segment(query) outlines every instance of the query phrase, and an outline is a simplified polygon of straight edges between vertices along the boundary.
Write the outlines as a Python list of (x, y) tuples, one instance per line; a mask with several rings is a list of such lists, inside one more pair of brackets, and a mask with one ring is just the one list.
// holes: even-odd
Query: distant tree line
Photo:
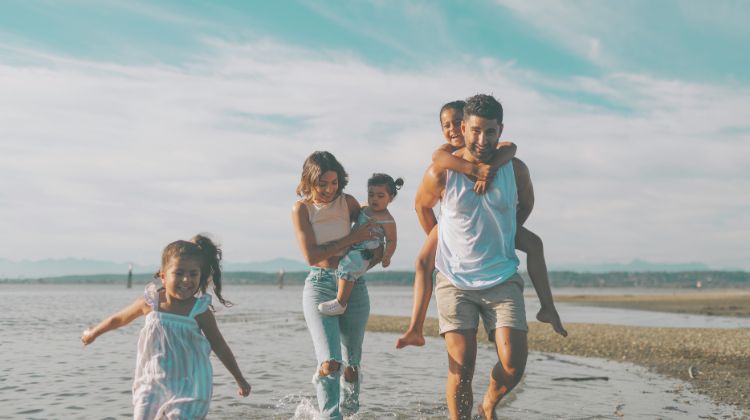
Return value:
[[(564, 271), (554, 271), (549, 273), (551, 286), (556, 287), (633, 287), (656, 288), (735, 288), (750, 287), (750, 273), (742, 271), (696, 271), (674, 272), (619, 272), (597, 273), (584, 273)], [(529, 286), (531, 284), (526, 273), (521, 273)]]
[[(556, 287), (624, 287), (667, 288), (750, 288), (750, 273), (741, 271), (647, 272), (582, 273), (567, 271), (554, 271), (549, 273), (551, 286)], [(127, 274), (105, 274), (99, 275), (69, 276), (27, 279), (0, 279), (0, 283), (82, 284), (93, 284), (98, 283), (107, 284), (126, 283)], [(224, 280), (225, 284), (245, 284), (278, 285), (278, 273), (256, 272), (224, 272)], [(414, 271), (375, 271), (366, 274), (366, 279), (369, 284), (412, 286), (414, 277)], [(284, 277), (284, 285), (302, 285), (308, 272), (285, 272)], [(153, 274), (134, 274), (133, 279), (134, 287), (153, 281)], [(521, 273), (529, 288), (531, 285), (527, 273)]]

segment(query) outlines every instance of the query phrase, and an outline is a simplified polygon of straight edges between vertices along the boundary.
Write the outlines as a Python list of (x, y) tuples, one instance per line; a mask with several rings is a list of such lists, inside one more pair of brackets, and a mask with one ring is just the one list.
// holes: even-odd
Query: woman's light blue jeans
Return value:
[[(362, 345), (370, 309), (369, 297), (364, 278), (358, 279), (354, 285), (345, 314), (337, 316), (327, 316), (320, 313), (317, 308), (317, 304), (337, 298), (337, 281), (339, 274), (337, 270), (312, 267), (306, 279), (303, 294), (303, 310), (308, 329), (311, 335), (318, 364), (313, 379), (315, 385), (320, 413), (320, 419), (342, 419), (342, 413), (349, 415), (356, 412), (359, 408), (360, 365), (362, 352)], [(341, 367), (335, 372), (323, 377), (319, 373), (320, 365), (327, 361), (336, 361), (342, 363)], [(343, 387), (340, 381), (344, 382), (342, 373), (346, 366), (357, 368), (357, 380), (353, 383), (345, 383)]]

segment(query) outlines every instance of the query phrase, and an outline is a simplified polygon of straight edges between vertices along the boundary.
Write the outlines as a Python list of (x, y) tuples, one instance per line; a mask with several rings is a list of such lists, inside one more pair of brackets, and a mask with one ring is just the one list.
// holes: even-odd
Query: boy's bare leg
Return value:
[(337, 300), (343, 306), (347, 306), (350, 296), (356, 282), (345, 280), (339, 277), (338, 281)]
[(426, 343), (423, 334), (423, 327), (432, 292), (432, 276), (434, 269), (435, 256), (437, 245), (437, 226), (430, 233), (423, 246), (417, 259), (415, 270), (415, 277), (413, 289), (413, 307), (410, 324), (407, 330), (396, 342), (396, 348), (399, 349), (411, 345), (418, 346), (422, 346)]
[(471, 412), (473, 404), (472, 383), (476, 357), (477, 343), (475, 330), (458, 330), (447, 332), (444, 336), (449, 358), (449, 371), (446, 386), (446, 399), (449, 413), (452, 420), (467, 420), (471, 418)]
[(535, 234), (524, 227), (519, 227), (516, 236), (516, 248), (527, 254), (527, 271), (540, 301), (541, 307), (536, 317), (538, 321), (551, 324), (555, 332), (566, 338), (567, 332), (564, 328), (554, 304), (553, 298), (549, 282), (548, 273), (544, 256), (542, 240)]
[(492, 369), (489, 386), (478, 408), (479, 413), (485, 420), (494, 419), (494, 409), (502, 398), (520, 382), (524, 372), (528, 355), (527, 338), (527, 332), (508, 328), (499, 328), (494, 331), (498, 361)]

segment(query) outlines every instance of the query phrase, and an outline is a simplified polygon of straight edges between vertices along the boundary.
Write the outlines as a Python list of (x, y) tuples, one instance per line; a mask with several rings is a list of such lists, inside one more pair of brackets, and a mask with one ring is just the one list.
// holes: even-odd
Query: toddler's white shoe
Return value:
[(346, 310), (346, 305), (341, 305), (337, 299), (334, 299), (329, 301), (318, 304), (318, 309), (320, 313), (330, 316), (334, 316), (343, 314)]

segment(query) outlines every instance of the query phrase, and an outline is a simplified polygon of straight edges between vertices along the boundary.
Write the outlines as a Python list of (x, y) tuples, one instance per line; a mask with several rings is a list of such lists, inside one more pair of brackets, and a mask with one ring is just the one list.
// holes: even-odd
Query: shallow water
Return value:
[[(81, 330), (131, 302), (141, 291), (109, 285), (0, 285), (5, 310), (0, 318), (0, 418), (76, 419), (128, 418), (132, 416), (130, 397), (137, 335), (144, 321), (140, 319), (126, 327), (104, 335), (86, 349), (79, 344)], [(249, 398), (238, 398), (233, 379), (214, 356), (215, 383), (210, 418), (313, 419), (316, 408), (311, 380), (315, 365), (312, 347), (301, 312), (301, 285), (279, 290), (273, 287), (228, 285), (224, 294), (237, 305), (217, 313), (220, 327), (254, 390)], [(524, 380), (502, 404), (497, 413), (503, 418), (545, 419), (554, 418), (627, 418), (706, 418), (741, 417), (729, 407), (713, 405), (707, 398), (690, 391), (685, 383), (656, 375), (634, 365), (594, 359), (531, 352)], [(442, 340), (429, 337), (425, 347), (394, 350), (395, 334), (367, 333), (363, 361), (362, 410), (355, 418), (446, 419), (443, 388), (448, 365)], [(370, 287), (373, 313), (405, 315), (410, 311), (411, 291), (408, 287)], [(487, 384), (488, 374), (496, 358), (493, 348), (484, 343), (479, 350), (474, 389), (478, 400)], [(584, 382), (556, 381), (552, 378), (573, 376), (608, 376), (609, 380)], [(563, 316), (571, 319), (576, 307), (565, 308)], [(533, 300), (527, 297), (531, 313)]]

